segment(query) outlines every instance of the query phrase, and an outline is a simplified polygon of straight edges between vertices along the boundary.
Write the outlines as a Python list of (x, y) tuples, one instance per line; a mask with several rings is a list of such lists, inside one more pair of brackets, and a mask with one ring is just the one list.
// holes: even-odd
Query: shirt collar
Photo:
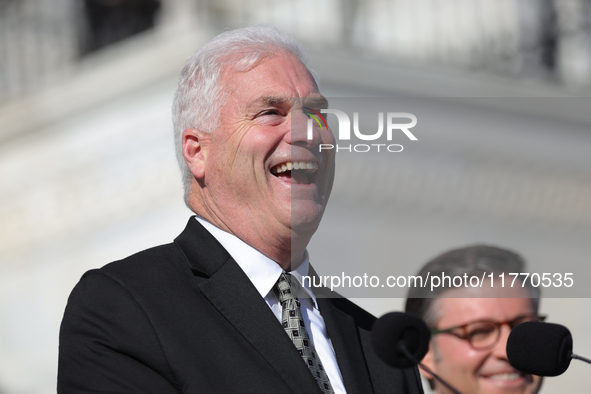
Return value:
[(304, 260), (295, 270), (290, 272), (292, 276), (299, 282), (300, 288), (304, 290), (308, 296), (316, 302), (315, 296), (311, 290), (310, 285), (311, 278), (304, 282), (302, 279), (304, 276), (308, 276), (309, 270), (309, 255), (306, 249), (304, 256)]
[[(280, 275), (284, 272), (280, 265), (263, 254), (234, 235), (220, 229), (196, 214), (196, 218), (201, 225), (213, 235), (228, 252), (245, 273), (262, 297), (266, 297), (273, 288)], [(301, 285), (303, 276), (307, 276), (309, 269), (309, 257), (307, 249), (304, 254), (304, 259), (297, 269), (290, 272), (294, 278), (296, 278)], [(310, 288), (308, 279), (304, 286), (300, 286), (315, 303), (315, 298)]]

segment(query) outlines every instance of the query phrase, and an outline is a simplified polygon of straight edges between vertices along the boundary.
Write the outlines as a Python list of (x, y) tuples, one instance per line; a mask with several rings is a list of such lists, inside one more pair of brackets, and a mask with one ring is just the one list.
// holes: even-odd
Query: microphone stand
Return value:
[(591, 360), (581, 356), (579, 356), (573, 353), (571, 353), (571, 358), (573, 359), (577, 359), (585, 362), (591, 364)]
[[(404, 354), (405, 356), (419, 366), (431, 375), (438, 381), (455, 394), (462, 394), (452, 386), (441, 378), (418, 360), (407, 348), (405, 343), (401, 342), (398, 347)], [(573, 359), (574, 358), (579, 356), (572, 355)], [(587, 360), (587, 361), (591, 363), (591, 360)]]

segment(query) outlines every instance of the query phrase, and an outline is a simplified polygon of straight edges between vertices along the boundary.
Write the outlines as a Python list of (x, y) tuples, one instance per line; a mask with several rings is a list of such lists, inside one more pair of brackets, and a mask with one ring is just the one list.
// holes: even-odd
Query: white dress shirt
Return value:
[[(218, 228), (197, 215), (196, 219), (218, 240), (242, 269), (266, 302), (281, 324), (282, 307), (273, 289), (283, 270), (278, 264), (237, 237)], [(317, 305), (316, 299), (307, 282), (305, 287), (301, 286), (303, 276), (308, 275), (309, 263), (309, 258), (307, 250), (303, 261), (298, 268), (290, 273), (300, 284), (299, 289), (302, 289), (296, 295), (300, 301), (302, 314), (305, 326), (309, 336), (328, 376), (335, 393), (346, 393), (343, 381), (332, 344), (328, 337), (325, 324)]]

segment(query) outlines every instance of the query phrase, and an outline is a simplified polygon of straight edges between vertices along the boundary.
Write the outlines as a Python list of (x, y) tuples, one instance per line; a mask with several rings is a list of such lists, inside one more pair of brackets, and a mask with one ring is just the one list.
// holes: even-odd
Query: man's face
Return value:
[[(229, 98), (221, 110), (219, 128), (201, 140), (205, 158), (204, 195), (209, 216), (216, 225), (232, 233), (265, 253), (267, 248), (291, 246), (285, 244), (285, 238), (289, 241), (293, 230), (298, 230), (310, 237), (316, 230), (328, 199), (334, 178), (334, 153), (319, 152), (318, 143), (335, 143), (331, 131), (314, 128), (313, 140), (307, 140), (306, 127), (308, 116), (303, 112), (303, 107), (325, 106), (325, 100), (305, 66), (292, 55), (280, 52), (275, 56), (266, 59), (249, 71), (243, 72), (228, 69), (222, 74), (221, 85), (223, 90), (229, 92)], [(282, 166), (291, 167), (296, 163), (306, 169), (281, 171)]]
[[(474, 350), (468, 341), (449, 334), (438, 334), (433, 337), (429, 352), (423, 361), (428, 367), (462, 393), (479, 394), (533, 394), (538, 392), (542, 381), (541, 377), (522, 373), (516, 370), (509, 364), (505, 349), (510, 330), (509, 325), (502, 325), (500, 339), (492, 348), (485, 350)], [(530, 299), (526, 298), (439, 298), (435, 305), (440, 317), (436, 329), (445, 329), (482, 319), (500, 322), (510, 321), (521, 315), (534, 314)], [(437, 393), (449, 393), (441, 384), (436, 383)], [(520, 293), (515, 297), (527, 297), (526, 289), (515, 289)], [(462, 297), (459, 291), (455, 296)]]

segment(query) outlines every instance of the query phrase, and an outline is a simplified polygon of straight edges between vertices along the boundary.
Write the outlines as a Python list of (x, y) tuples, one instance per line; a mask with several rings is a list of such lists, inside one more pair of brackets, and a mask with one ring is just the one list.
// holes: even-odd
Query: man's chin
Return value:
[(311, 236), (317, 229), (323, 214), (323, 210), (320, 204), (314, 201), (306, 200), (304, 201), (300, 200), (298, 201), (292, 201), (291, 208), (291, 226), (292, 232), (299, 233), (310, 233)]

